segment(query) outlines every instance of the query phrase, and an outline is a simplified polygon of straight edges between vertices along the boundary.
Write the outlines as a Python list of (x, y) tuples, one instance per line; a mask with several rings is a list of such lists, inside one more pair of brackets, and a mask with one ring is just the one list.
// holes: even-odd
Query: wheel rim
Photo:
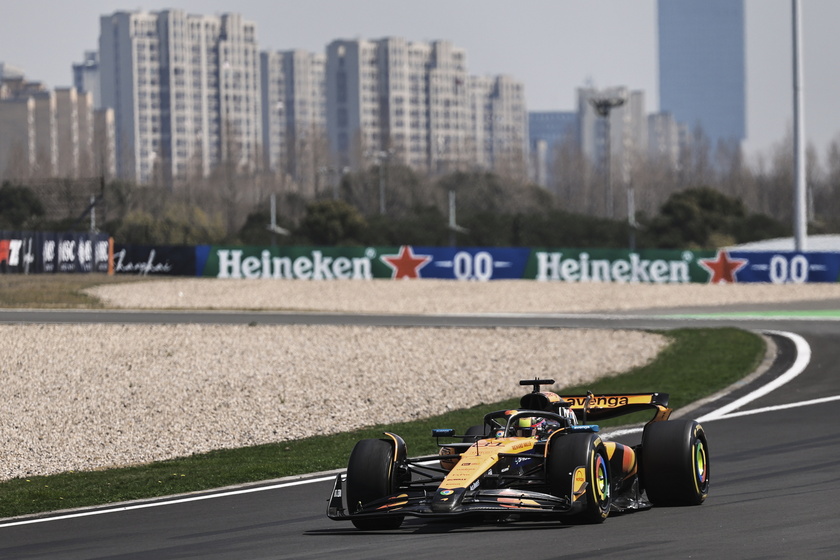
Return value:
[(697, 483), (700, 490), (704, 489), (708, 481), (708, 461), (705, 448), (702, 441), (697, 441), (695, 444), (694, 459), (694, 470)]
[(609, 483), (607, 466), (606, 462), (601, 454), (597, 454), (595, 464), (593, 481), (596, 498), (601, 505), (608, 501), (609, 493)]

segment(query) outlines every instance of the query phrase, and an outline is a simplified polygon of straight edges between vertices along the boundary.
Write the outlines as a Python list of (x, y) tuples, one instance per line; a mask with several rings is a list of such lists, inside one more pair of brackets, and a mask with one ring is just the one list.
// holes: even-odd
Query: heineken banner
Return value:
[(480, 281), (503, 279), (531, 279), (540, 281), (646, 283), (715, 283), (756, 282), (777, 283), (840, 282), (840, 253), (746, 252), (720, 250), (716, 251), (588, 249), (468, 248), (410, 246), (380, 247), (293, 247), (207, 246), (196, 247), (195, 262), (197, 276), (224, 278), (263, 278), (329, 280), (333, 279), (408, 278), (427, 278)]
[(112, 261), (112, 248), (108, 234), (68, 232), (60, 233), (0, 231), (0, 273), (36, 273), (109, 272), (109, 266)]
[(716, 251), (523, 248), (483, 248), (404, 246), (378, 247), (348, 247), (170, 246), (147, 246), (121, 245), (114, 248), (107, 234), (22, 232), (0, 231), (0, 273), (113, 272), (121, 274), (199, 276), (222, 278), (320, 279), (425, 278), (477, 281), (508, 279), (528, 279), (551, 282), (684, 283), (775, 283), (840, 282), (840, 252), (754, 252), (731, 250)]

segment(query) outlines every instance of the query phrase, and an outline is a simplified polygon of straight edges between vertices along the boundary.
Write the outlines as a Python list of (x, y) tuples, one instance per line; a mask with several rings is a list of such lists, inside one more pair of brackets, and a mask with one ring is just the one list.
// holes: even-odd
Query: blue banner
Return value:
[(430, 259), (420, 272), (422, 278), (484, 281), (494, 279), (520, 279), (524, 277), (525, 269), (531, 254), (531, 249), (521, 248), (491, 248), (417, 247), (412, 246), (415, 256), (426, 257)]
[(822, 282), (835, 283), (840, 281), (840, 253), (813, 252), (809, 253), (789, 252), (744, 252), (732, 251), (728, 253), (731, 259), (739, 269), (735, 272), (736, 282), (795, 283)]

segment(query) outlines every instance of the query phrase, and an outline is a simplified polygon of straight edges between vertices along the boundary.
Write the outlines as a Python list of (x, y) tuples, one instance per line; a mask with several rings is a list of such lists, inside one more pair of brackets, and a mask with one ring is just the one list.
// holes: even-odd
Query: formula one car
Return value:
[[(540, 390), (541, 385), (554, 385), (554, 380), (520, 380), (520, 385), (533, 385), (533, 391), (521, 397), (520, 409), (495, 411), (485, 415), (483, 425), (473, 426), (460, 436), (451, 429), (433, 430), (432, 436), (438, 439), (439, 455), (407, 458), (406, 444), (398, 435), (386, 432), (383, 439), (361, 439), (351, 452), (346, 473), (337, 475), (326, 515), (333, 520), (349, 520), (360, 530), (398, 529), (406, 516), (438, 518), (472, 516), (501, 520), (536, 518), (557, 518), (572, 524), (600, 523), (612, 512), (627, 512), (663, 505), (700, 505), (706, 498), (710, 484), (708, 445), (702, 425), (692, 420), (669, 420), (668, 394), (659, 393), (560, 395)], [(645, 410), (653, 411), (653, 418), (644, 426), (641, 444), (632, 447), (601, 439), (597, 421)]]

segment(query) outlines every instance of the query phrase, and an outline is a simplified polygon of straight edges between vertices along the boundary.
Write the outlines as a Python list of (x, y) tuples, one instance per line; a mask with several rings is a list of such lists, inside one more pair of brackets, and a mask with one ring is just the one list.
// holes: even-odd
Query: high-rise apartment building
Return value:
[(0, 98), (0, 128), (3, 132), (0, 136), (0, 180), (28, 177), (35, 166), (36, 158), (36, 140), (34, 124), (35, 114), (35, 101), (31, 96), (20, 98)]
[[(444, 173), (462, 169), (474, 162), (477, 142), (473, 141), (474, 131), (471, 125), (471, 111), (472, 101), (466, 62), (466, 52), (445, 41), (438, 41), (431, 43), (415, 43), (410, 50), (407, 112), (406, 129), (398, 131), (394, 139), (398, 145), (407, 139), (412, 159), (418, 163), (425, 150), (428, 155), (428, 165), (418, 167), (434, 173)], [(398, 125), (402, 116), (398, 109), (388, 116)], [(417, 129), (413, 124), (424, 120), (427, 115), (425, 128)], [(400, 90), (397, 90), (395, 102), (400, 100)], [(422, 91), (423, 84), (427, 90)]]
[(396, 37), (377, 40), (336, 40), (326, 47), (326, 55), (297, 51), (257, 53), (254, 26), (229, 13), (218, 17), (188, 15), (176, 9), (158, 12), (118, 12), (101, 18), (99, 59), (87, 52), (84, 63), (74, 66), (79, 83), (98, 83), (101, 106), (113, 108), (115, 115), (118, 175), (142, 182), (155, 181), (167, 183), (192, 176), (207, 176), (222, 163), (241, 169), (270, 170), (304, 195), (315, 195), (342, 170), (384, 161), (399, 161), (421, 172), (440, 173), (477, 166), (527, 177), (528, 128), (523, 85), (507, 76), (472, 78), (467, 74), (465, 51), (445, 41), (414, 43)]
[[(56, 139), (58, 148), (57, 157), (57, 175), (62, 177), (75, 178), (79, 177), (80, 131), (89, 127), (91, 132), (85, 135), (86, 140), (92, 140), (92, 123), (87, 118), (85, 123), (80, 123), (79, 101), (80, 97), (75, 88), (59, 88), (55, 90), (56, 108)], [(82, 95), (82, 101), (89, 101), (89, 97)], [(89, 112), (81, 111), (84, 115), (89, 116)]]
[(79, 93), (80, 100), (85, 95), (90, 96), (87, 102), (80, 103), (80, 122), (84, 123), (88, 118), (90, 135), (86, 137), (83, 130), (80, 139), (81, 144), (90, 144), (90, 150), (82, 149), (80, 153), (80, 164), (82, 176), (114, 178), (116, 174), (116, 134), (113, 108), (102, 106), (100, 80), (99, 51), (86, 51), (82, 62), (73, 64), (72, 69), (74, 86)]
[(471, 144), (470, 111), (465, 52), (444, 41), (429, 43), (410, 43), (398, 37), (373, 41), (359, 40), (341, 40), (332, 42), (327, 48), (326, 82), (329, 139), (337, 165), (355, 167), (364, 162), (385, 158), (394, 158), (420, 171), (439, 172), (457, 168), (471, 159), (474, 149)]
[(188, 15), (179, 10), (118, 12), (100, 19), (99, 72), (102, 106), (114, 108), (117, 149), (118, 176), (141, 182), (157, 181), (166, 184), (192, 176), (206, 176), (219, 165), (226, 164), (239, 171), (255, 170), (262, 155), (258, 152), (262, 140), (259, 62), (255, 25), (234, 14), (215, 16)]
[(264, 169), (291, 179), (298, 192), (307, 196), (313, 196), (322, 176), (329, 168), (329, 149), (327, 136), (325, 77), (325, 54), (296, 50), (281, 52), (261, 52), (262, 92), (262, 140)]
[(367, 162), (393, 158), (421, 172), (436, 174), (479, 167), (524, 177), (527, 172), (528, 132), (523, 85), (507, 76), (477, 77), (468, 75), (465, 51), (445, 41), (412, 43), (400, 38), (374, 40), (336, 40), (328, 46), (326, 71), (328, 124), (330, 146), (337, 165), (355, 167)]
[(659, 101), (661, 110), (673, 114), (676, 120), (686, 124), (693, 129), (699, 125), (711, 142), (731, 140), (741, 142), (746, 137), (745, 9), (743, 0), (658, 0)]
[(103, 108), (94, 110), (93, 117), (93, 143), (92, 166), (95, 176), (110, 179), (116, 177), (116, 131), (114, 111), (110, 108)]
[(72, 65), (73, 85), (78, 92), (87, 92), (91, 94), (94, 109), (98, 109), (102, 108), (101, 102), (99, 78), (99, 56), (97, 51), (88, 51), (84, 53), (84, 60), (80, 63), (75, 63)]
[(470, 87), (474, 136), (476, 141), (476, 162), (479, 166), (505, 175), (519, 178), (523, 180), (527, 179), (529, 145), (528, 120), (523, 85), (507, 75), (480, 77), (474, 76), (470, 78)]
[(16, 79), (22, 79), (24, 76), (24, 71), (18, 67), (16, 67), (7, 63), (0, 61), (0, 82), (5, 79), (13, 80)]
[(648, 115), (648, 155), (653, 161), (663, 163), (674, 169), (678, 167), (681, 147), (684, 143), (687, 132), (685, 125), (677, 122), (672, 114), (665, 112), (661, 112)]
[(97, 143), (95, 139), (95, 117), (90, 93), (77, 91), (74, 87), (47, 90), (40, 82), (29, 82), (21, 76), (3, 79), (0, 91), (0, 176), (13, 179), (35, 178), (40, 179), (57, 177), (73, 179), (100, 176), (96, 163), (99, 158), (97, 150), (113, 151), (107, 144)]
[(366, 153), (383, 150), (381, 114), (379, 106), (380, 76), (378, 49), (376, 42), (360, 40), (350, 41), (341, 40), (330, 43), (327, 47), (326, 81), (329, 140), (338, 166), (360, 166)]
[(34, 106), (35, 152), (35, 166), (33, 170), (33, 176), (40, 178), (52, 177), (56, 176), (58, 165), (57, 111), (56, 96), (54, 92), (44, 89), (30, 94), (34, 101)]

